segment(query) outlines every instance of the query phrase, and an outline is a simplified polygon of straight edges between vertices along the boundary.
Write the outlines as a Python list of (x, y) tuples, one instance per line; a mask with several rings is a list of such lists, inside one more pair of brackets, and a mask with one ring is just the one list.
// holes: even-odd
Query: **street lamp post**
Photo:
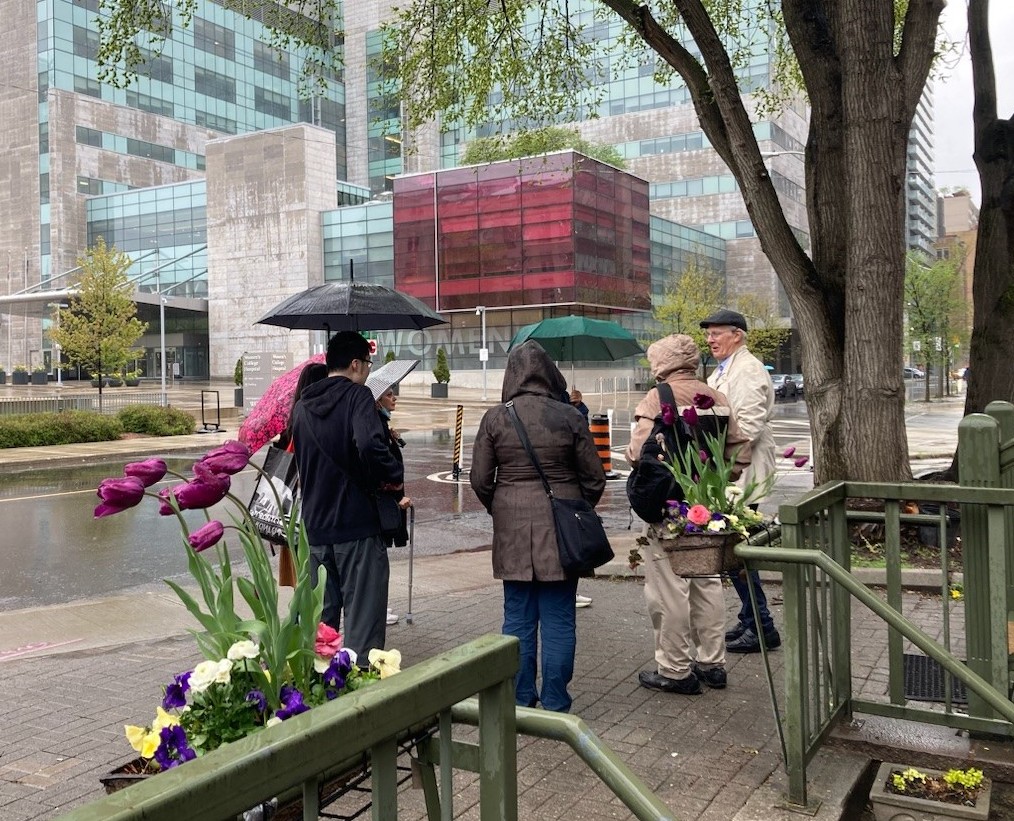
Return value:
[[(60, 343), (54, 340), (54, 357), (57, 374), (57, 386), (62, 389), (62, 370), (61, 366), (62, 350)], [(60, 327), (60, 309), (70, 307), (65, 303), (50, 303), (49, 307), (55, 308), (55, 324), (57, 333), (59, 333)]]
[(166, 300), (161, 291), (160, 272), (157, 266), (155, 270), (156, 276), (156, 293), (159, 299), (160, 350), (160, 379), (161, 383), (160, 404), (163, 408), (167, 406), (166, 383), (166, 356), (165, 333), (165, 310)]
[(481, 345), (479, 355), (480, 360), (482, 364), (483, 378), (483, 392), (482, 397), (483, 401), (487, 401), (487, 377), (488, 355), (486, 332), (486, 306), (477, 306), (475, 311), (476, 315), (481, 317)]

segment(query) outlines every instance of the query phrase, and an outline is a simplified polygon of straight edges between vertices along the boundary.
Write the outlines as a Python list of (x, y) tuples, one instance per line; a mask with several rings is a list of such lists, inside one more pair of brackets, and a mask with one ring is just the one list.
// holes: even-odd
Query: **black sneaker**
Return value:
[[(727, 652), (744, 654), (761, 652), (761, 649), (757, 634), (751, 630), (747, 630), (742, 633), (738, 639), (727, 643), (726, 648)], [(777, 630), (773, 629), (763, 635), (767, 650), (773, 650), (777, 648), (781, 645), (781, 640)]]
[(674, 679), (653, 671), (641, 671), (638, 677), (640, 685), (646, 688), (658, 690), (663, 692), (687, 695), (698, 695), (704, 692), (696, 676), (692, 674), (682, 679)]
[(704, 684), (713, 689), (724, 689), (727, 685), (727, 674), (724, 667), (713, 667), (706, 670), (702, 669), (694, 662), (691, 669), (697, 679)]
[(728, 642), (734, 641), (740, 637), (748, 628), (741, 622), (738, 622), (736, 626), (725, 633), (725, 641)]

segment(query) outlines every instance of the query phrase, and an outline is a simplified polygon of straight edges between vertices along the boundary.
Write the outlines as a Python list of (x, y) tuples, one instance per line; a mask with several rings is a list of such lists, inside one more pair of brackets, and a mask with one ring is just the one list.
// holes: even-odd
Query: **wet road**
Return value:
[[(85, 468), (63, 468), (17, 473), (0, 478), (0, 553), (4, 563), (0, 578), (0, 610), (55, 604), (148, 585), (159, 586), (163, 579), (187, 576), (186, 558), (175, 518), (158, 516), (156, 499), (145, 499), (137, 508), (102, 519), (94, 519), (95, 489), (105, 477), (120, 475), (122, 461)], [(462, 450), (464, 466), (458, 481), (452, 477), (454, 410), (413, 409), (407, 404), (395, 414), (407, 444), (405, 450), (407, 489), (416, 506), (415, 555), (435, 554), (487, 548), (491, 541), (490, 520), (467, 485), (467, 470), (472, 438), (482, 410), (470, 409), (466, 415)], [(614, 414), (612, 439), (613, 467), (621, 477), (609, 483), (598, 509), (609, 529), (622, 530), (631, 523), (624, 490), (625, 463), (621, 456), (629, 436), (629, 410), (619, 410)], [(803, 402), (779, 404), (778, 443), (807, 448), (808, 423)], [(250, 498), (256, 474), (249, 470), (233, 478), (233, 494), (245, 503)], [(808, 470), (779, 480), (783, 495), (793, 495), (808, 488)], [(186, 475), (202, 451), (166, 457), (171, 468)], [(231, 504), (225, 503), (211, 510), (214, 517), (229, 522)], [(204, 523), (204, 514), (198, 511), (185, 512), (192, 529)], [(405, 560), (408, 548), (392, 549), (392, 560)]]

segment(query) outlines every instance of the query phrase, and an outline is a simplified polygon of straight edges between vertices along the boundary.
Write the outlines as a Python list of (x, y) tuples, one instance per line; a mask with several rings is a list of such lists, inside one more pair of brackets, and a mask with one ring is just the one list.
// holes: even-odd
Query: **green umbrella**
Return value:
[(572, 315), (563, 317), (551, 318), (520, 328), (511, 341), (511, 349), (530, 339), (538, 342), (555, 361), (612, 361), (633, 355), (644, 354), (644, 349), (631, 333), (615, 322)]

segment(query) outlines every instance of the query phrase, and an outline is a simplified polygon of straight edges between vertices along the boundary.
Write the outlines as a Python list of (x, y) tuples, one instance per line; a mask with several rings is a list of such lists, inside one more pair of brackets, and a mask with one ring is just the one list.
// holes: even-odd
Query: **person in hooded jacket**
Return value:
[[(319, 568), (324, 567), (329, 575), (321, 620), (338, 631), (342, 609), (345, 616), (344, 642), (365, 664), (370, 648), (384, 649), (389, 577), (389, 562), (376, 502), (376, 493), (397, 491), (403, 487), (404, 469), (390, 449), (389, 438), (376, 411), (374, 396), (365, 384), (372, 363), (367, 340), (356, 332), (340, 332), (330, 339), (326, 356), (329, 377), (306, 387), (292, 414), (293, 441), (303, 495), (301, 512), (310, 550), (312, 580), (316, 583)], [(335, 580), (338, 597), (332, 590), (331, 580)]]
[[(576, 634), (575, 598), (578, 579), (565, 574), (560, 563), (551, 506), (539, 477), (515, 429), (504, 403), (485, 412), (474, 441), (470, 477), (471, 488), (493, 518), (492, 562), (494, 578), (504, 581), (504, 633), (520, 640), (520, 669), (515, 678), (516, 704), (530, 708), (540, 701), (545, 709), (568, 713), (573, 701), (567, 689), (573, 675)], [(582, 499), (595, 506), (606, 487), (603, 468), (587, 424), (580, 411), (558, 399), (565, 394), (566, 380), (538, 342), (527, 341), (510, 352), (503, 379), (502, 402), (512, 401), (556, 497)], [(536, 689), (538, 646), (541, 639), (542, 691)]]
[[(639, 683), (646, 688), (686, 695), (703, 693), (701, 682), (717, 690), (726, 686), (724, 625), (725, 610), (721, 576), (686, 578), (676, 575), (664, 557), (654, 557), (649, 546), (644, 566), (646, 603), (654, 634), (656, 670), (639, 672)], [(648, 347), (647, 354), (652, 376), (670, 387), (679, 410), (692, 405), (695, 395), (704, 394), (716, 402), (711, 410), (719, 420), (727, 420), (725, 454), (726, 460), (735, 457), (735, 476), (747, 467), (750, 460), (749, 440), (740, 431), (725, 396), (697, 378), (700, 356), (696, 342), (687, 335), (675, 334), (662, 338)], [(635, 465), (661, 411), (661, 402), (658, 389), (653, 386), (635, 408), (635, 425), (626, 453), (628, 463)]]

